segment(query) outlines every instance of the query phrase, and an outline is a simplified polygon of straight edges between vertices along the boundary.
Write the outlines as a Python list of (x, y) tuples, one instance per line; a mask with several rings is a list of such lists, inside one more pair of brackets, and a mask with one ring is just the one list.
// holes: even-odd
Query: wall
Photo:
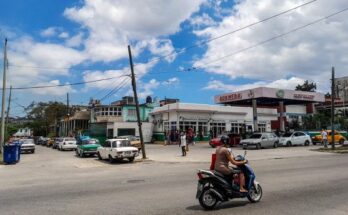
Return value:
[[(113, 136), (115, 137), (119, 136), (118, 133), (118, 129), (135, 129), (136, 134), (135, 135), (135, 136), (139, 136), (139, 131), (138, 126), (136, 122), (116, 122), (112, 123), (108, 123), (107, 128), (108, 129), (113, 129)], [(153, 124), (148, 122), (144, 122), (142, 123), (142, 127), (144, 142), (151, 142), (153, 126)]]

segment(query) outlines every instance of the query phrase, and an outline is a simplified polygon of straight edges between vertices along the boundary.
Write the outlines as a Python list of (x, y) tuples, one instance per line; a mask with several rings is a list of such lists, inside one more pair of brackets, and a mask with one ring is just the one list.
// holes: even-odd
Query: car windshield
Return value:
[(30, 144), (35, 142), (31, 139), (24, 139), (21, 141), (25, 144)]
[(121, 141), (117, 141), (117, 147), (127, 147), (131, 146), (130, 141), (126, 140), (119, 140)]
[(94, 144), (99, 144), (99, 141), (95, 140), (86, 140), (88, 141), (83, 141), (82, 145), (83, 143), (83, 145)]
[(260, 139), (262, 136), (262, 134), (254, 134), (250, 136), (249, 139)]
[(287, 133), (282, 136), (284, 137), (289, 137), (294, 133)]

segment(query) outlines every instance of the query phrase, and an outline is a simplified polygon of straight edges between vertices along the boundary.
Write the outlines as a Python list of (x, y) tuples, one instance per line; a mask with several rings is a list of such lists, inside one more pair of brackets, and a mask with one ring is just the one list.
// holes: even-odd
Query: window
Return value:
[(198, 132), (202, 132), (201, 134), (205, 136), (208, 135), (208, 123), (206, 122), (198, 122)]
[(166, 121), (162, 123), (164, 124), (163, 125), (164, 131), (169, 131), (169, 123), (170, 122)]
[(266, 125), (267, 124), (261, 123), (259, 124), (258, 125), (258, 131), (261, 132), (266, 132)]
[(134, 109), (128, 109), (128, 116), (136, 116), (136, 110)]
[(214, 123), (210, 123), (210, 126), (213, 133), (213, 137), (217, 137), (216, 136), (226, 132), (226, 123), (220, 122), (216, 122)]
[(243, 123), (231, 123), (231, 132), (234, 133), (238, 133), (238, 134), (242, 133), (242, 132), (244, 125)]
[(195, 133), (196, 129), (197, 123), (196, 121), (180, 121), (179, 124), (179, 130), (182, 131), (186, 131), (190, 128), (192, 128), (194, 131)]
[(111, 142), (110, 141), (106, 141), (105, 143), (105, 147), (111, 147)]

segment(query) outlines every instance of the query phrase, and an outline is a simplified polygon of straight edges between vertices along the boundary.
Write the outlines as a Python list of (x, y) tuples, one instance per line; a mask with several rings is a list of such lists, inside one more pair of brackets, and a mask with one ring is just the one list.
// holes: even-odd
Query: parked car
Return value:
[(63, 138), (56, 138), (55, 137), (54, 142), (52, 146), (53, 149), (58, 149), (59, 144), (60, 140), (61, 142)]
[[(347, 139), (342, 135), (336, 131), (335, 130), (334, 139), (335, 143), (343, 144)], [(316, 144), (317, 143), (322, 143), (322, 138), (321, 134), (319, 135), (317, 135), (312, 138), (312, 141), (315, 146)], [(331, 130), (327, 130), (326, 133), (327, 131), (327, 136), (329, 144), (333, 143), (332, 142), (332, 134)]]
[(274, 133), (253, 133), (249, 138), (241, 140), (240, 143), (243, 147), (243, 149), (247, 149), (250, 146), (255, 146), (257, 150), (258, 149), (269, 147), (273, 147), (276, 148), (278, 147), (279, 139)]
[(21, 153), (26, 152), (34, 153), (35, 151), (35, 144), (33, 139), (20, 139), (19, 141), (21, 145)]
[(58, 147), (58, 150), (62, 151), (65, 150), (76, 150), (77, 147), (76, 140), (75, 138), (67, 137), (63, 138), (59, 141)]
[(126, 135), (128, 136), (120, 136), (115, 138), (120, 139), (125, 139), (130, 141), (131, 146), (138, 148), (138, 150), (141, 150), (141, 144), (140, 137), (135, 136), (131, 135)]
[(134, 147), (132, 147), (129, 140), (121, 139), (109, 139), (105, 141), (105, 144), (97, 149), (97, 154), (99, 159), (101, 160), (105, 159), (109, 159), (110, 163), (113, 163), (114, 161), (119, 160), (127, 159), (130, 161), (128, 162), (133, 162), (135, 158), (139, 155), (138, 149)]
[(81, 156), (79, 157), (84, 157), (86, 155), (92, 155), (94, 156), (97, 152), (98, 147), (101, 147), (100, 143), (99, 145), (99, 140), (95, 139), (86, 139), (84, 140), (83, 140), (77, 144), (76, 155)]
[(39, 138), (38, 136), (37, 143), (38, 145), (42, 145), (46, 138), (42, 136), (40, 136)]
[(42, 139), (44, 140), (42, 141), (41, 145), (46, 146), (47, 146), (48, 142), (48, 141), (51, 139), (46, 137)]
[(235, 146), (239, 144), (241, 139), (239, 134), (234, 133), (231, 133), (227, 134), (222, 134), (216, 137), (217, 138), (213, 138), (209, 141), (209, 145), (213, 148), (217, 147), (218, 146), (222, 145), (221, 141), (221, 137), (224, 136), (229, 138), (230, 144), (231, 146)]
[(311, 137), (303, 132), (297, 131), (298, 132), (285, 133), (279, 140), (279, 144), (283, 146), (301, 145), (308, 146), (310, 145), (311, 141)]

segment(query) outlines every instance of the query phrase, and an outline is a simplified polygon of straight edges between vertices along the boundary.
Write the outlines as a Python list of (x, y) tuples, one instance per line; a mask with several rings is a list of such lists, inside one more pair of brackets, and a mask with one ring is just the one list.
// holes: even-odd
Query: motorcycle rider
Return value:
[(229, 138), (225, 136), (221, 136), (221, 141), (222, 145), (217, 148), (216, 151), (216, 158), (215, 165), (214, 169), (224, 175), (232, 179), (233, 181), (233, 175), (234, 171), (235, 171), (239, 172), (240, 188), (240, 192), (249, 192), (244, 188), (245, 184), (245, 177), (243, 172), (238, 169), (234, 170), (228, 167), (229, 162), (236, 166), (245, 164), (247, 162), (246, 160), (242, 161), (236, 161), (233, 156), (233, 154), (229, 151), (227, 147), (229, 144)]

